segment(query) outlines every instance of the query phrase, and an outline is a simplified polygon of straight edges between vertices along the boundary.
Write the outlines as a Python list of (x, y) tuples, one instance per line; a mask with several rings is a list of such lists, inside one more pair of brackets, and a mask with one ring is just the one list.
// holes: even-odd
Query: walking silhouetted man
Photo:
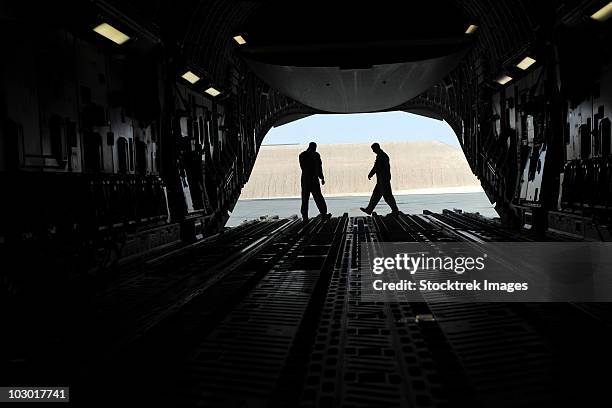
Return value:
[(367, 214), (370, 215), (382, 197), (391, 208), (393, 214), (397, 214), (399, 211), (394, 197), (392, 193), (391, 184), (390, 159), (388, 155), (383, 151), (378, 143), (373, 143), (371, 146), (372, 151), (376, 154), (376, 159), (372, 169), (368, 175), (368, 179), (371, 179), (373, 175), (376, 175), (377, 182), (371, 197), (369, 204), (366, 208), (361, 207), (360, 209)]
[(312, 194), (318, 209), (322, 215), (327, 215), (327, 206), (322, 194), (319, 179), (321, 180), (321, 184), (325, 184), (322, 168), (322, 163), (320, 155), (316, 152), (317, 144), (312, 141), (306, 150), (299, 155), (299, 161), (302, 172), (301, 179), (302, 198), (301, 213), (304, 221), (308, 220), (308, 209), (310, 194)]

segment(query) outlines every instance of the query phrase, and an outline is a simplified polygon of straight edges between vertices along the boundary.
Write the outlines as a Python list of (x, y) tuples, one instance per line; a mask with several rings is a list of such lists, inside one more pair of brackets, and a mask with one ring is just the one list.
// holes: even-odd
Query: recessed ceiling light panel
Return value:
[(476, 32), (479, 26), (471, 24), (466, 30), (465, 33), (468, 34), (472, 34)]
[(608, 20), (612, 15), (612, 2), (611, 2), (606, 5), (590, 16), (591, 18), (592, 19), (596, 21), (601, 22)]
[(242, 35), (237, 35), (232, 38), (240, 45), (242, 45), (246, 44), (246, 41)]
[(119, 45), (123, 44), (131, 38), (124, 33), (107, 23), (102, 23), (92, 30), (97, 33)]
[(221, 92), (213, 87), (209, 87), (209, 88), (205, 90), (205, 92), (213, 97), (214, 97), (218, 96)]
[(200, 80), (200, 77), (190, 71), (186, 71), (181, 77), (192, 84), (194, 84)]
[(519, 68), (523, 70), (525, 70), (527, 69), (536, 62), (536, 60), (528, 56), (527, 56), (516, 65)]
[(500, 84), (500, 85), (504, 85), (511, 81), (513, 78), (507, 75), (503, 74), (496, 79), (496, 82)]

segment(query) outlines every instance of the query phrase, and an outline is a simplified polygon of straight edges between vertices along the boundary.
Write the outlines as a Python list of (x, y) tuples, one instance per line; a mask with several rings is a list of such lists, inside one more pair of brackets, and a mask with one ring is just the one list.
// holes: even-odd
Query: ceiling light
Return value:
[(496, 82), (500, 84), (500, 85), (504, 85), (511, 81), (513, 78), (507, 75), (503, 74), (496, 79)]
[(130, 37), (112, 26), (106, 23), (102, 23), (92, 30), (101, 35), (119, 45), (123, 44), (130, 39)]
[(592, 19), (601, 22), (608, 20), (612, 15), (612, 2), (611, 2), (606, 5), (590, 16), (591, 18)]
[(192, 84), (193, 84), (200, 80), (200, 77), (196, 75), (192, 72), (190, 71), (186, 71), (182, 76), (182, 78), (191, 83)]
[(473, 34), (478, 28), (478, 26), (473, 24), (469, 26), (465, 32), (467, 34)]
[(232, 38), (240, 45), (242, 45), (246, 44), (246, 41), (243, 36), (239, 35), (237, 35)]
[(213, 87), (209, 87), (209, 88), (205, 90), (205, 92), (213, 97), (214, 97), (218, 96), (221, 92)]
[(536, 60), (528, 56), (526, 57), (516, 65), (519, 68), (523, 70), (525, 70), (527, 69), (536, 62)]

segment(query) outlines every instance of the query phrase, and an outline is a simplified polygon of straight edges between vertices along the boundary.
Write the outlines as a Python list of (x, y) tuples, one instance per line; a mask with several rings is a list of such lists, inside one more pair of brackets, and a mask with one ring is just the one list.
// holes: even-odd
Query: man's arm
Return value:
[(376, 173), (378, 159), (377, 158), (370, 172), (368, 175), (368, 179), (371, 179)]
[(317, 165), (318, 163), (318, 178), (320, 178), (322, 182), (322, 184), (325, 184), (325, 182), (322, 167), (322, 161), (320, 156), (318, 153), (317, 157), (318, 161)]

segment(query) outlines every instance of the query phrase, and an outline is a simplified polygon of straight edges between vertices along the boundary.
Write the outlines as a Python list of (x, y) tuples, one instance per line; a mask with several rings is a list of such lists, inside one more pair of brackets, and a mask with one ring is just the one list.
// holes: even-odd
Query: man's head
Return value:
[(316, 151), (317, 145), (315, 142), (310, 142), (308, 148), (308, 150), (313, 152)]
[(373, 143), (371, 146), (372, 151), (375, 153), (379, 153), (381, 150), (380, 145), (377, 143)]

